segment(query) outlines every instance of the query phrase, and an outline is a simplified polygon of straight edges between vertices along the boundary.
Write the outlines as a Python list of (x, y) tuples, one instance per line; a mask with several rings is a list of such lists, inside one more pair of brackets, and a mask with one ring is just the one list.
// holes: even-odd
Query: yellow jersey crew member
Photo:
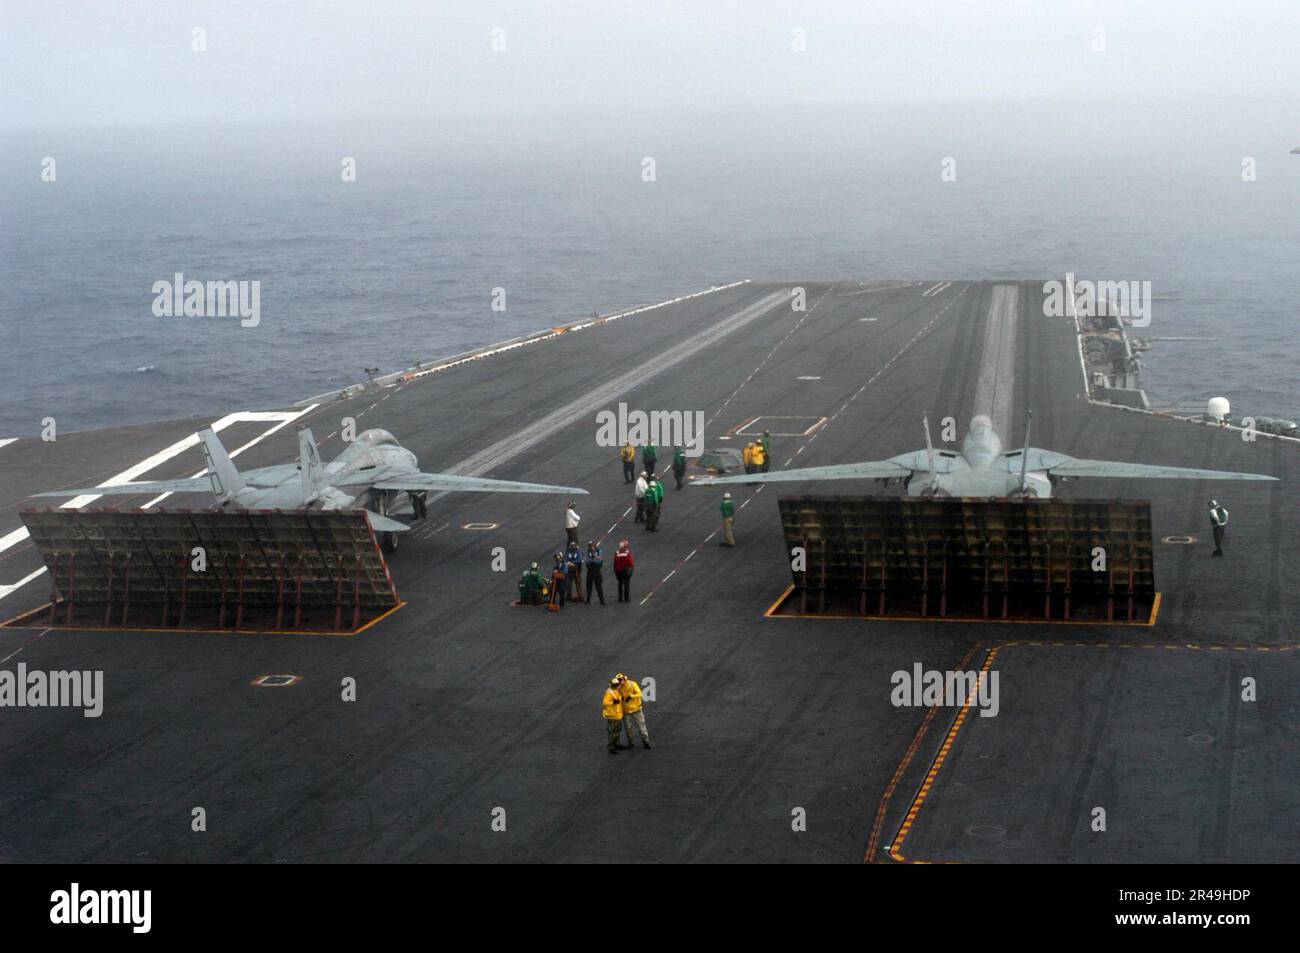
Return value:
[(635, 465), (635, 447), (629, 441), (620, 449), (620, 456), (622, 464), (625, 484), (630, 484), (634, 482), (636, 474)]
[(623, 720), (627, 738), (627, 747), (632, 749), (635, 740), (633, 732), (634, 726), (640, 736), (643, 747), (648, 749), (652, 747), (649, 736), (643, 709), (643, 696), (639, 685), (622, 673), (618, 673), (613, 680), (619, 685), (619, 692), (622, 702)]
[(604, 694), (602, 704), (602, 713), (606, 723), (607, 733), (607, 746), (610, 754), (616, 754), (619, 747), (619, 743), (623, 728), (623, 706), (618, 677), (611, 679), (609, 685)]

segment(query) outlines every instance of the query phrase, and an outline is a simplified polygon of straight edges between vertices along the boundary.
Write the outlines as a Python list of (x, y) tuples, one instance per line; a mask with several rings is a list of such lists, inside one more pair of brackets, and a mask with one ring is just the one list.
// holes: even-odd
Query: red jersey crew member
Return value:
[(634, 569), (634, 556), (630, 549), (628, 540), (622, 540), (619, 544), (614, 559), (614, 570), (616, 577), (618, 589), (618, 602), (630, 602), (630, 582)]

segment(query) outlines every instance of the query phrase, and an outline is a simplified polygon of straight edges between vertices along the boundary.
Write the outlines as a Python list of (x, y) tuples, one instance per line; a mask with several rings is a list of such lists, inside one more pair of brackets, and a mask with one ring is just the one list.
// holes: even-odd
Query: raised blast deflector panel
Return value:
[(50, 509), (24, 512), (22, 518), (51, 575), (52, 599), (40, 622), (64, 627), (200, 628), (286, 630), (352, 630), (398, 605), (398, 596), (364, 511), (131, 511)]
[[(866, 616), (1146, 622), (1156, 598), (1149, 501), (1033, 499), (1024, 500), (887, 497), (808, 496), (780, 498), (779, 504), (794, 587), (777, 614), (850, 614)], [(799, 546), (807, 556), (801, 572), (789, 553)]]

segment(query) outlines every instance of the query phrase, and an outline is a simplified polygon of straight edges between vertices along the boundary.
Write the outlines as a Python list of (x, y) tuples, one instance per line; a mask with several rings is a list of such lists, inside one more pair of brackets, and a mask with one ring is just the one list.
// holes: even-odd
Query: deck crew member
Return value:
[(634, 492), (636, 508), (635, 522), (640, 523), (644, 522), (645, 506), (645, 496), (648, 486), (647, 474), (643, 471), (638, 477), (635, 485)]
[(744, 447), (742, 451), (742, 459), (744, 466), (745, 474), (752, 474), (754, 470), (753, 453), (754, 455), (755, 444), (751, 442)]
[(619, 692), (622, 702), (623, 715), (628, 749), (635, 747), (634, 728), (639, 733), (643, 747), (650, 750), (651, 745), (643, 709), (643, 697), (640, 685), (620, 672), (615, 678), (619, 685)]
[(683, 485), (683, 481), (687, 465), (687, 458), (683, 447), (679, 446), (674, 449), (672, 468), (676, 483), (676, 488), (681, 489)]
[(768, 468), (767, 455), (763, 443), (760, 441), (754, 443), (751, 458), (753, 466), (753, 472), (766, 472)]
[(623, 474), (625, 483), (630, 483), (634, 482), (635, 476), (635, 449), (631, 442), (626, 442), (620, 451), (620, 458), (622, 462)]
[(619, 683), (617, 677), (611, 679), (602, 699), (602, 714), (606, 722), (607, 734), (607, 747), (610, 754), (616, 754), (620, 744), (620, 739), (623, 729), (623, 709)]
[(565, 553), (565, 560), (566, 578), (569, 585), (568, 598), (578, 602), (583, 602), (582, 576), (583, 556), (581, 549), (577, 543), (570, 542)]
[(407, 493), (411, 503), (414, 517), (417, 521), (427, 519), (428, 515), (427, 508), (427, 499), (425, 491), (415, 491)]
[(663, 484), (651, 475), (648, 483), (645, 496), (645, 528), (649, 531), (657, 531), (657, 527), (661, 513), (664, 491)]
[(734, 503), (729, 492), (724, 492), (720, 508), (722, 518), (724, 539), (721, 545), (730, 547), (735, 546), (734, 531)]
[(1229, 517), (1229, 512), (1215, 500), (1211, 500), (1209, 504), (1210, 516), (1215, 547), (1212, 556), (1223, 556), (1222, 548), (1225, 530)]
[(589, 541), (585, 557), (586, 581), (586, 604), (591, 604), (593, 587), (598, 597), (601, 605), (606, 605), (603, 593), (603, 556), (600, 548), (595, 541)]
[(538, 563), (532, 562), (530, 566), (521, 576), (519, 583), (519, 589), (520, 603), (526, 605), (541, 605), (547, 591), (545, 578), (539, 569)]
[(643, 449), (643, 464), (645, 470), (648, 475), (653, 476), (657, 462), (658, 452), (657, 446), (652, 442), (648, 442)]
[(577, 513), (574, 501), (570, 501), (565, 512), (565, 523), (566, 535), (569, 543), (577, 545), (579, 541), (578, 536), (578, 527), (581, 521), (581, 516)]
[(549, 611), (558, 611), (564, 608), (567, 585), (567, 576), (564, 552), (557, 551), (554, 555), (554, 563), (551, 575), (551, 589), (547, 607)]
[(770, 439), (770, 431), (764, 430), (759, 442), (763, 452), (764, 462), (761, 468), (762, 472), (768, 472), (771, 460)]
[(614, 559), (614, 571), (616, 576), (618, 592), (618, 602), (630, 602), (630, 580), (634, 570), (634, 557), (630, 549), (628, 540), (622, 540), (619, 544)]

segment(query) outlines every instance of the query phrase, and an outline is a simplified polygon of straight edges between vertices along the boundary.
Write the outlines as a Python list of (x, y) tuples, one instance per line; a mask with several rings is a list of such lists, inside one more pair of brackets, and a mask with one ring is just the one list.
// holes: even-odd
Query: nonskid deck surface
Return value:
[[(632, 604), (602, 606), (571, 605), (559, 614), (510, 607), (519, 571), (561, 543), (563, 498), (454, 493), (436, 500), (390, 562), (403, 608), (356, 638), (0, 629), (0, 669), (103, 671), (103, 715), (53, 708), (3, 708), (0, 861), (787, 860), (904, 860), (1296, 860), (1296, 683), (1296, 450), (1275, 442), (1245, 443), (1238, 434), (1087, 404), (1071, 326), (1042, 316), (1042, 282), (879, 282), (743, 284), (493, 355), (395, 386), (227, 421), (220, 434), (242, 468), (293, 461), (296, 424), (311, 424), (326, 458), (339, 451), (344, 418), (393, 431), (426, 468), (582, 486), (583, 538), (630, 539), (638, 555)], [(738, 547), (718, 547), (718, 489), (668, 489), (659, 533), (634, 525), (615, 450), (596, 446), (596, 411), (616, 407), (703, 412), (708, 447), (730, 445), (772, 422), (775, 469), (880, 458), (922, 445), (921, 412), (965, 426), (980, 399), (995, 400), (1018, 446), (1026, 407), (1034, 409), (1034, 444), (1074, 455), (1272, 473), (1278, 485), (1094, 481), (1064, 494), (1151, 499), (1162, 610), (1152, 629), (762, 618), (790, 580), (773, 489), (736, 487)], [(12, 616), (45, 602), (49, 586), (31, 544), (14, 536), (28, 492), (101, 482), (160, 455), (139, 480), (191, 476), (203, 467), (197, 448), (166, 452), (217, 417), (17, 441), (0, 448), (0, 615)], [(957, 711), (892, 704), (894, 672), (978, 669), (1001, 642), (1000, 713), (987, 719), (971, 709), (936, 769)], [(646, 713), (656, 748), (607, 756), (598, 708), (602, 687), (616, 670), (655, 685)], [(1210, 558), (1205, 506), (1214, 495), (1233, 511), (1225, 559)], [(301, 676), (279, 689), (249, 684), (267, 673)], [(1091, 831), (1094, 807), (1107, 809), (1108, 832)], [(207, 832), (191, 831), (193, 808), (206, 809)], [(807, 311), (790, 308), (794, 286), (806, 289)], [(1257, 701), (1241, 701), (1243, 679), (1255, 679)], [(504, 547), (508, 571), (493, 572), (494, 547)], [(1201, 537), (1196, 545), (1158, 542), (1182, 534)], [(1014, 358), (984, 352), (1012, 340)], [(162, 505), (198, 506), (201, 498), (171, 498)]]

